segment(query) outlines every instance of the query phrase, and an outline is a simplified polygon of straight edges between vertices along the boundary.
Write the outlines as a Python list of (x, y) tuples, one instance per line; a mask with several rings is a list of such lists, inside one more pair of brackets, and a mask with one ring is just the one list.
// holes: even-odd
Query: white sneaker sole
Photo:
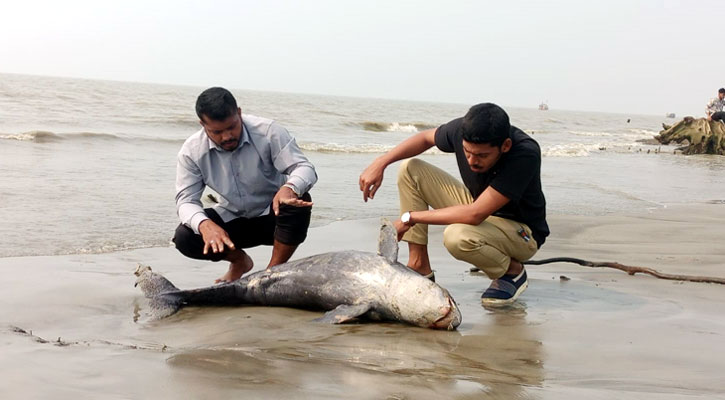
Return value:
[(510, 299), (505, 299), (483, 298), (481, 300), (482, 304), (488, 306), (504, 306), (512, 304), (528, 287), (528, 281), (524, 282)]

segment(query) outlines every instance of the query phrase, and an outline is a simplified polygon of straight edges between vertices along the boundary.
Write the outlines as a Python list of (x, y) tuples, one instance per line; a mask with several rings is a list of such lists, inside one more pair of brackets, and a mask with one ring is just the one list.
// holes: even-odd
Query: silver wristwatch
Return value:
[(411, 214), (408, 210), (408, 212), (403, 213), (401, 217), (401, 221), (406, 225), (411, 225)]

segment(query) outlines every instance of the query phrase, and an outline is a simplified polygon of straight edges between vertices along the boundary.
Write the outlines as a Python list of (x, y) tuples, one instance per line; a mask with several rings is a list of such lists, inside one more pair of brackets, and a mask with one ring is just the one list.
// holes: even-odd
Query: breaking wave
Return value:
[(388, 151), (394, 147), (393, 145), (364, 144), (362, 145), (347, 145), (335, 143), (300, 143), (299, 146), (303, 150), (319, 152), (340, 153), (383, 153)]
[(606, 150), (606, 146), (602, 144), (581, 144), (576, 143), (572, 144), (567, 144), (555, 145), (548, 148), (542, 149), (542, 157), (583, 157), (588, 156), (593, 152), (597, 152)]
[(577, 136), (594, 137), (609, 137), (614, 136), (614, 134), (607, 132), (601, 132), (579, 131), (571, 130), (567, 132), (569, 133)]
[[(584, 157), (589, 156), (594, 153), (633, 153), (643, 151), (643, 144), (646, 145), (649, 143), (625, 142), (602, 142), (598, 143), (574, 143), (560, 144), (546, 147), (542, 147), (542, 157)], [(645, 146), (644, 150), (649, 150)]]
[(152, 240), (126, 241), (118, 243), (102, 242), (87, 245), (86, 247), (82, 247), (56, 251), (53, 255), (89, 254), (102, 254), (130, 250), (159, 247), (168, 247), (173, 243), (166, 239), (158, 239), (156, 240)]
[(414, 133), (428, 129), (436, 128), (439, 125), (419, 122), (385, 122), (365, 121), (358, 124), (366, 131), (379, 132), (393, 132)]
[(58, 142), (67, 140), (106, 141), (120, 141), (131, 142), (135, 141), (146, 142), (177, 143), (183, 143), (184, 139), (155, 138), (149, 137), (130, 137), (107, 133), (82, 132), (64, 133), (57, 133), (46, 131), (41, 131), (37, 130), (14, 134), (0, 134), (0, 139), (40, 143), (47, 143)]
[[(299, 143), (299, 147), (303, 150), (308, 151), (327, 153), (384, 153), (395, 147), (395, 145), (369, 144), (348, 144), (328, 143), (305, 142)], [(445, 154), (435, 148), (433, 148), (425, 152), (425, 154)]]
[(630, 131), (631, 133), (645, 136), (655, 136), (659, 134), (659, 132), (650, 130), (642, 129), (630, 129)]
[(570, 134), (578, 136), (589, 137), (614, 137), (631, 138), (635, 138), (650, 137), (658, 135), (658, 132), (653, 131), (644, 129), (629, 129), (625, 133), (619, 132), (617, 133), (601, 131), (582, 131), (572, 130), (566, 131)]
[(60, 136), (54, 133), (46, 131), (31, 131), (17, 134), (0, 134), (0, 139), (22, 141), (31, 141), (40, 143), (57, 141), (62, 139)]

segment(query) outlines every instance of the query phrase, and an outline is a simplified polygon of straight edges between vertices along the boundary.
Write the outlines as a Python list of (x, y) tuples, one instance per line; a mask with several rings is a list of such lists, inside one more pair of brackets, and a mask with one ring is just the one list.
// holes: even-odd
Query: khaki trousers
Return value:
[[(527, 225), (508, 219), (490, 216), (478, 226), (458, 223), (449, 225), (445, 230), (443, 235), (445, 247), (453, 257), (474, 265), (486, 273), (489, 278), (496, 279), (505, 274), (512, 258), (518, 261), (527, 261), (537, 252), (537, 243), (533, 238), (531, 230)], [(413, 158), (402, 162), (398, 176), (398, 184), (401, 214), (407, 211), (425, 211), (431, 207), (436, 209), (465, 204), (470, 204), (474, 201), (467, 188), (459, 181), (441, 169), (421, 160)], [(428, 226), (424, 224), (416, 224), (402, 237), (405, 242), (428, 245)], [(525, 230), (530, 238), (528, 242), (518, 233), (521, 229)]]

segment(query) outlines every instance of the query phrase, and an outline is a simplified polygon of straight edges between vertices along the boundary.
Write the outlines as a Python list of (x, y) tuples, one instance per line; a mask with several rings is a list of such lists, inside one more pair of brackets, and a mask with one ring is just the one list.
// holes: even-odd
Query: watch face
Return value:
[(402, 215), (401, 220), (402, 222), (407, 224), (410, 220), (410, 212), (407, 212)]

